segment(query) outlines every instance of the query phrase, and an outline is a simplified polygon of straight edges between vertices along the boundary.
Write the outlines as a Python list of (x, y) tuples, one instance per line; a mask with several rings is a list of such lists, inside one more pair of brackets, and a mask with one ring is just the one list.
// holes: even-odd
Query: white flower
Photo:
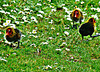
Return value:
[(38, 3), (37, 4), (38, 6), (42, 6), (42, 4)]
[(65, 7), (62, 8), (64, 9), (66, 13), (70, 14), (70, 10), (69, 12), (68, 9)]
[(41, 44), (46, 45), (44, 44), (48, 44), (48, 42), (42, 42)]
[(33, 10), (30, 10), (30, 12), (33, 12)]
[(21, 37), (25, 37), (25, 35), (21, 34)]
[(4, 26), (0, 25), (1, 28), (4, 28), (2, 27)]
[(37, 14), (38, 17), (39, 15), (42, 19), (43, 16), (41, 14)]
[(56, 34), (59, 35), (59, 33)]
[(26, 14), (22, 11), (21, 11), (17, 14)]
[(26, 19), (26, 15), (25, 17), (24, 15), (22, 19), (25, 20)]
[(36, 30), (33, 30), (32, 33), (35, 34), (37, 33)]
[(100, 5), (100, 0), (99, 3)]
[(67, 8), (65, 7), (62, 8), (65, 10), (67, 10)]
[(2, 5), (5, 7), (10, 6), (7, 4)]
[(32, 15), (31, 20), (37, 19), (33, 16)]
[(0, 11), (1, 13), (5, 13), (5, 11), (3, 10)]
[(54, 38), (50, 37), (48, 38), (52, 40)]
[(16, 28), (15, 24), (9, 24), (11, 28)]
[(3, 9), (1, 8), (0, 8), (1, 10)]
[(67, 45), (66, 42), (64, 42), (60, 45)]
[(69, 35), (69, 33), (67, 31), (63, 32), (67, 35)]
[(5, 14), (10, 14), (10, 12), (5, 12)]
[(1, 31), (0, 34), (2, 34)]
[(80, 0), (76, 0), (74, 1), (78, 1)]
[(34, 43), (29, 46), (32, 46), (36, 47), (36, 46)]
[(25, 12), (26, 14), (30, 14), (30, 12)]
[(39, 11), (39, 13), (44, 14), (44, 12), (43, 11)]
[(3, 23), (3, 26), (8, 26), (10, 24), (6, 23)]
[(74, 59), (74, 57), (71, 57), (71, 59)]
[(37, 24), (38, 22), (34, 16), (32, 16), (31, 19), (32, 20), (36, 22)]
[(51, 9), (52, 13), (54, 11), (55, 13), (56, 9)]
[(16, 20), (16, 17), (12, 15), (9, 16), (13, 18)]
[(98, 21), (98, 17), (96, 13), (95, 15), (90, 15), (93, 17), (97, 19)]
[(81, 4), (84, 4), (84, 1), (82, 1)]
[(97, 9), (92, 7), (91, 10), (95, 10)]
[(10, 24), (11, 20), (6, 20), (6, 23)]
[(67, 51), (70, 51), (70, 49), (66, 48)]
[(19, 24), (19, 21), (15, 21), (16, 24)]
[(67, 18), (67, 20), (72, 21), (72, 19), (71, 18)]
[(38, 36), (34, 35), (35, 38), (38, 38)]
[(51, 2), (51, 0), (49, 0), (47, 1)]
[(100, 8), (97, 8), (97, 12), (100, 12)]
[(29, 21), (24, 19), (24, 22), (29, 22)]
[(16, 53), (12, 53), (12, 54), (16, 55)]
[(65, 4), (60, 5), (63, 6), (65, 6)]
[(61, 51), (61, 49), (54, 49), (57, 51)]
[(47, 22), (51, 24), (53, 23), (53, 20), (50, 21), (52, 22)]
[(50, 8), (54, 8), (55, 7), (50, 5)]
[(0, 57), (0, 60), (3, 61), (7, 62), (7, 60), (3, 59), (4, 58)]
[(50, 28), (53, 30), (55, 30), (55, 28), (53, 27)]
[(75, 8), (80, 11), (82, 10), (80, 8)]
[(29, 8), (25, 8), (24, 10), (31, 10)]

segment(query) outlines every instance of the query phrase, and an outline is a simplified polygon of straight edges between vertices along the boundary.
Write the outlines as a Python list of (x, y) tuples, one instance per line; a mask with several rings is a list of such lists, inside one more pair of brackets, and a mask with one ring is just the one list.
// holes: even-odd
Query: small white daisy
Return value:
[(6, 23), (10, 24), (11, 20), (6, 20)]
[(61, 49), (54, 49), (57, 51), (61, 51)]
[(44, 12), (43, 11), (39, 11), (39, 13), (44, 14)]
[(19, 24), (19, 21), (15, 21), (16, 24)]
[(38, 14), (36, 15), (42, 18), (43, 16), (40, 14)]
[(37, 33), (36, 30), (33, 30), (32, 33), (35, 34)]
[(64, 50), (69, 51), (71, 50), (67, 48)]
[(84, 4), (84, 1), (82, 1), (81, 4)]
[(68, 36), (70, 34), (66, 31), (63, 32)]
[(3, 23), (3, 26), (8, 26), (10, 24), (6, 23)]

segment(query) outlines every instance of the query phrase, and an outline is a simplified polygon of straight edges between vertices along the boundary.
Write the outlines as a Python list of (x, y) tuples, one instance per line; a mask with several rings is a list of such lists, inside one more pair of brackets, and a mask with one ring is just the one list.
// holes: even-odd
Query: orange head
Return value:
[(79, 16), (79, 12), (80, 11), (76, 10), (74, 12), (74, 17), (78, 18)]
[(11, 28), (8, 28), (6, 31), (6, 35), (10, 36), (11, 34), (12, 36), (13, 32)]

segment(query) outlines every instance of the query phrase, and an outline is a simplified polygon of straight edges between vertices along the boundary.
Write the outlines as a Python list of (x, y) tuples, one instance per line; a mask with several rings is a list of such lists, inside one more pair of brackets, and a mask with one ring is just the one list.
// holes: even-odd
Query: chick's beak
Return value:
[(96, 23), (96, 21), (93, 22)]

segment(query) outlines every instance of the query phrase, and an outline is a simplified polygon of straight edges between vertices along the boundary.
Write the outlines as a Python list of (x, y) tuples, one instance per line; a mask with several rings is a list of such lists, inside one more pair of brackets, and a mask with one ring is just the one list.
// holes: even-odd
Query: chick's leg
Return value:
[(19, 48), (19, 45), (20, 41), (18, 41), (18, 47), (16, 48)]

